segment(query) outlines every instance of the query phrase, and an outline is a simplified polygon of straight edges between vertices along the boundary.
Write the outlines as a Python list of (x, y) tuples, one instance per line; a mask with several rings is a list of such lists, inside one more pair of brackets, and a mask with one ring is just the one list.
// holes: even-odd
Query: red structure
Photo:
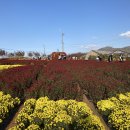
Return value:
[(52, 60), (62, 60), (66, 59), (67, 55), (65, 52), (53, 52), (51, 55)]

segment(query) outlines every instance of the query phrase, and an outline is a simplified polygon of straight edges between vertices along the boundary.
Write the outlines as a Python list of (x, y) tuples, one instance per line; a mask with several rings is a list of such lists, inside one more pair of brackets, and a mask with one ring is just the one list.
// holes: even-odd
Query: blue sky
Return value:
[(0, 48), (6, 49), (8, 51), (15, 51), (19, 50), (28, 51), (38, 51), (43, 52), (45, 46), (46, 53), (48, 54), (52, 52), (57, 50), (61, 51), (61, 33), (64, 32), (64, 46), (65, 52), (69, 53), (80, 52), (86, 52), (92, 49), (97, 49), (106, 46), (119, 47), (130, 46), (130, 0), (0, 0)]

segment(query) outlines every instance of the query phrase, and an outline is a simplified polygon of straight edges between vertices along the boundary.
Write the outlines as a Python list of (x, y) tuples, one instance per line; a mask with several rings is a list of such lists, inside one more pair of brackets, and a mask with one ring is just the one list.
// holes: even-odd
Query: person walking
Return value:
[(113, 60), (113, 55), (111, 53), (108, 57), (108, 62), (112, 62)]
[(96, 59), (98, 61), (102, 61), (102, 58), (98, 55)]
[(58, 60), (61, 60), (62, 58), (61, 54), (58, 55)]
[(123, 55), (121, 54), (119, 58), (120, 62), (123, 62)]

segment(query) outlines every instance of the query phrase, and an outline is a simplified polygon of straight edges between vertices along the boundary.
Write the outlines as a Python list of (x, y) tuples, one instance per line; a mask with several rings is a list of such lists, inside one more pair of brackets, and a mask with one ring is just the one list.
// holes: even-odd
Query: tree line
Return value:
[[(13, 57), (25, 57), (25, 53), (26, 52), (22, 51), (8, 52), (2, 49), (0, 49), (0, 56), (6, 56), (10, 58)], [(31, 51), (27, 53), (27, 57), (33, 58), (34, 56), (34, 58), (43, 57), (46, 55), (44, 54), (42, 54), (38, 52), (32, 51)]]

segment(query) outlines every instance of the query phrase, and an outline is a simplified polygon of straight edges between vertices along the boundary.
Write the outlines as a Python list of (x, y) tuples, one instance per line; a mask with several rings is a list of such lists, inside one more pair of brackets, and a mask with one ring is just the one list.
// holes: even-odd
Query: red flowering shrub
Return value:
[(49, 62), (45, 60), (15, 60), (3, 59), (5, 60), (0, 60), (0, 64), (6, 65), (19, 64), (29, 65), (33, 65), (46, 64)]
[[(67, 99), (81, 99), (82, 93), (82, 91), (79, 91), (79, 86), (84, 92), (89, 99), (93, 100), (94, 103), (102, 99), (105, 99), (109, 97), (113, 96), (117, 93), (120, 93), (130, 91), (130, 62), (110, 62), (112, 63), (105, 62), (87, 61), (81, 60), (73, 61), (69, 60), (59, 61), (35, 61), (31, 60), (26, 64), (32, 64), (32, 65), (21, 67), (13, 68), (9, 70), (3, 71), (0, 75), (0, 89), (6, 91), (10, 91), (15, 95), (25, 96), (26, 98), (33, 97), (47, 96), (51, 99), (57, 100), (62, 98)], [(16, 61), (19, 62), (21, 61)]]
[(39, 65), (34, 65), (36, 66), (32, 65), (34, 66), (22, 66), (5, 70), (1, 73), (0, 74), (0, 90), (4, 91), (5, 93), (9, 93), (13, 96), (15, 96), (22, 97), (22, 99), (24, 95), (24, 91), (26, 90), (26, 88), (30, 87), (31, 83), (32, 85), (33, 80), (36, 80), (40, 71), (41, 66)]

